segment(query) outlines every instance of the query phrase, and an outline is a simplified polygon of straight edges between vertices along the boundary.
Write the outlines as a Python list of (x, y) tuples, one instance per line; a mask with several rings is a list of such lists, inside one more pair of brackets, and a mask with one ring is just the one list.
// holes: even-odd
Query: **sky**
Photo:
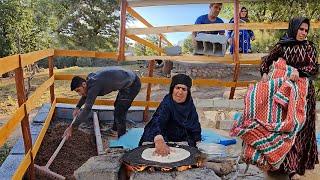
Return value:
[[(136, 11), (145, 19), (151, 24), (156, 27), (159, 26), (164, 26), (185, 25), (189, 25), (194, 24), (198, 16), (203, 15), (208, 13), (209, 9), (209, 4), (189, 4), (187, 5), (178, 5), (160, 6), (156, 6), (142, 7), (132, 8)], [(168, 40), (175, 45), (180, 41), (184, 40), (192, 32), (178, 32), (176, 33), (165, 33)], [(128, 23), (128, 27), (146, 27), (141, 23), (136, 21), (132, 23)]]

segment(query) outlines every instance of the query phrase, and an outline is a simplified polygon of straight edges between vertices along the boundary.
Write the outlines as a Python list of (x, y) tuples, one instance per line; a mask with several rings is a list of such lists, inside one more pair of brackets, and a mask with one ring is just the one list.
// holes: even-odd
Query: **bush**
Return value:
[(91, 67), (93, 63), (91, 58), (79, 57), (76, 62), (76, 66), (81, 67)]

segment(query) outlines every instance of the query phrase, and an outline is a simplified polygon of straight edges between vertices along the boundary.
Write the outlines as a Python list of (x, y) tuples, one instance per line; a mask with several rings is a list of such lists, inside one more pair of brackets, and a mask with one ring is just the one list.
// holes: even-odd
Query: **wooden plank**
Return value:
[[(132, 106), (141, 106), (158, 107), (158, 106), (160, 103), (161, 102), (153, 101), (148, 102), (144, 101), (133, 101)], [(98, 99), (95, 101), (95, 105), (102, 105), (113, 106), (115, 100), (102, 99)], [(62, 98), (55, 98), (57, 99), (57, 103), (75, 104), (77, 104), (79, 100), (79, 99)]]
[(171, 78), (162, 78), (146, 77), (141, 77), (140, 79), (142, 83), (146, 83), (157, 84), (170, 84), (171, 82)]
[(74, 57), (86, 57), (99, 58), (112, 59), (116, 59), (117, 57), (117, 53), (115, 52), (100, 52), (92, 51), (74, 50), (63, 50), (55, 49), (54, 54), (56, 56)]
[(43, 94), (54, 82), (54, 76), (52, 77), (46, 81), (36, 89), (36, 91), (30, 96), (26, 102), (26, 106), (27, 112), (28, 113), (33, 110), (36, 106), (36, 103)]
[(13, 131), (15, 130), (17, 126), (22, 120), (25, 116), (25, 107), (24, 103), (22, 106), (18, 108), (12, 116), (9, 121), (8, 121), (3, 125), (1, 126), (0, 131), (0, 148), (4, 144)]
[(218, 23), (214, 24), (200, 24), (186, 25), (166, 26), (158, 27), (138, 28), (127, 28), (126, 33), (128, 35), (132, 34), (134, 35), (138, 35), (157, 34), (174, 32), (184, 32), (203, 31), (223, 30), (229, 30), (233, 29), (233, 24), (231, 23)]
[(200, 56), (188, 55), (185, 55), (181, 56), (126, 56), (126, 60), (128, 61), (147, 60), (161, 59), (162, 60), (181, 61), (190, 62), (194, 62), (199, 63), (200, 61), (209, 63), (210, 62), (215, 63), (219, 63), (232, 64), (233, 62), (232, 55), (225, 55), (224, 57), (210, 56)]
[(106, 153), (105, 152), (103, 146), (101, 134), (99, 124), (98, 115), (97, 117), (97, 112), (94, 112), (93, 115), (93, 119), (94, 129), (96, 141), (97, 151), (98, 155), (102, 155)]
[(124, 61), (125, 59), (125, 45), (126, 27), (126, 10), (128, 5), (127, 0), (121, 0), (120, 11), (120, 27), (118, 49), (118, 61)]
[(21, 66), (24, 67), (30, 64), (34, 64), (33, 63), (45, 58), (50, 57), (48, 56), (53, 56), (54, 54), (54, 50), (52, 49), (46, 49), (48, 50), (43, 50), (31, 52), (32, 53), (23, 54), (19, 55), (21, 56)]
[[(234, 30), (233, 23), (219, 23), (217, 24), (201, 24), (187, 25), (165, 26), (156, 27), (140, 28), (127, 28), (127, 35), (132, 34), (137, 35), (158, 34), (164, 33), (179, 32), (185, 32), (202, 31), (223, 30)], [(267, 23), (263, 22), (264, 23), (240, 23), (239, 25), (239, 29), (249, 29), (253, 30), (266, 29), (287, 29), (288, 27), (288, 22), (271, 22)], [(316, 29), (320, 28), (320, 22), (315, 22), (317, 23), (311, 23), (311, 29)]]
[(40, 147), (46, 132), (47, 132), (47, 130), (49, 126), (53, 116), (55, 110), (56, 104), (56, 100), (55, 98), (51, 105), (50, 110), (47, 116), (44, 124), (36, 140), (32, 149), (33, 158), (35, 158)]
[[(230, 64), (234, 64), (233, 57), (233, 55), (228, 54), (222, 57), (214, 56), (202, 56), (192, 55), (172, 56), (126, 56), (126, 60), (128, 61), (147, 60), (159, 59), (164, 60), (179, 61), (191, 63), (213, 63)], [(240, 59), (239, 63), (242, 64), (260, 64), (261, 62), (261, 57), (263, 57), (264, 53), (257, 53), (259, 54), (254, 54), (240, 55)]]
[(148, 47), (161, 53), (164, 53), (164, 50), (161, 48), (160, 48), (152, 43), (146, 40), (135, 35), (127, 35), (127, 37), (135, 41)]
[(91, 51), (77, 50), (65, 50), (55, 49), (54, 54), (54, 56), (58, 56), (73, 57), (95, 57), (95, 51)]
[[(127, 11), (130, 15), (134, 17), (146, 26), (149, 27), (154, 27), (147, 21), (139, 14), (133, 9), (131, 7), (127, 7)], [(162, 34), (160, 34), (160, 37), (165, 41), (166, 41), (169, 46), (173, 46), (171, 42)]]
[[(54, 75), (54, 60), (53, 56), (50, 56), (48, 59), (49, 74), (49, 78), (53, 77)], [(50, 98), (52, 104), (55, 98), (54, 91), (54, 81), (53, 83), (50, 87)]]
[(112, 59), (116, 60), (118, 56), (119, 55), (115, 52), (96, 52), (95, 57), (95, 58), (108, 59)]
[[(28, 168), (31, 164), (33, 161), (33, 159), (31, 157), (31, 150), (29, 150), (26, 154), (12, 177), (13, 180), (19, 180), (23, 179), (24, 175)], [(33, 178), (34, 180), (34, 177)]]
[(0, 75), (13, 70), (19, 67), (20, 66), (19, 63), (19, 55), (11, 55), (13, 56), (9, 56), (2, 58), (0, 58), (0, 62), (1, 66), (0, 67)]
[[(194, 4), (208, 4), (213, 2), (230, 3), (234, 1), (232, 0), (214, 0), (216, 1), (208, 0), (196, 0), (198, 1), (192, 0), (128, 0), (128, 3), (130, 7), (139, 7), (154, 6), (158, 6), (175, 5)], [(261, 0), (241, 0), (241, 2), (250, 1), (256, 2), (257, 1), (263, 1)]]
[(87, 75), (87, 74), (76, 75), (70, 74), (56, 74), (54, 76), (56, 81), (57, 80), (73, 80), (71, 79), (75, 76), (79, 76), (85, 79), (86, 79)]
[[(256, 82), (254, 81), (244, 81), (232, 82), (224, 81), (213, 79), (194, 79), (193, 81), (193, 85), (198, 86), (217, 86), (232, 87), (236, 85), (238, 86), (236, 87), (244, 87), (248, 86), (248, 84)], [(171, 78), (163, 78), (145, 77), (141, 77), (140, 79), (142, 83), (159, 84), (169, 85), (171, 82)], [(56, 74), (55, 76), (55, 80), (71, 80), (74, 75), (60, 75)], [(86, 77), (86, 75), (81, 75), (84, 77)], [(111, 102), (109, 105), (113, 105)], [(74, 102), (75, 104), (78, 102)], [(98, 99), (96, 102), (99, 101)], [(99, 104), (102, 105), (104, 104)]]

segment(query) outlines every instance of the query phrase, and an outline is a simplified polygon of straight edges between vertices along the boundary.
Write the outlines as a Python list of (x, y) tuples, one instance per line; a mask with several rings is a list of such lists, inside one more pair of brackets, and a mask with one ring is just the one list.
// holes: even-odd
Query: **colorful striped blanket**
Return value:
[(279, 58), (279, 60), (273, 63), (270, 76), (270, 80), (267, 82), (260, 82), (249, 86), (248, 91), (244, 100), (245, 106), (244, 111), (240, 119), (234, 123), (233, 127), (230, 132), (231, 136), (239, 136), (243, 141), (243, 160), (247, 163), (253, 164), (264, 170), (275, 170), (279, 168), (283, 161), (286, 155), (290, 150), (295, 141), (296, 135), (303, 126), (306, 118), (306, 98), (308, 90), (308, 82), (307, 78), (300, 78), (295, 82), (288, 79), (288, 78), (295, 68), (287, 65), (284, 59)]

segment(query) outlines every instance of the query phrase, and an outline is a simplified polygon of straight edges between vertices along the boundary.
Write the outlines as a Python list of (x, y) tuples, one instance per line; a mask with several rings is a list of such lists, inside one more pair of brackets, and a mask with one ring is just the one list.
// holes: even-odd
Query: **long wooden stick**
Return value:
[(100, 155), (105, 154), (103, 147), (102, 138), (101, 139), (101, 134), (100, 130), (98, 117), (96, 112), (94, 112), (93, 116), (94, 130), (96, 139), (97, 151), (98, 155)]

